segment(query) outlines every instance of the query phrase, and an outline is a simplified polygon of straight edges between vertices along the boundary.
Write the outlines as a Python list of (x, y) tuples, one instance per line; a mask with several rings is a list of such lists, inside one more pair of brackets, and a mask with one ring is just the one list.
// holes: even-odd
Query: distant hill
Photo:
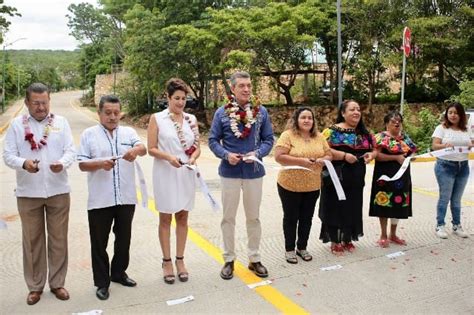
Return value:
[[(80, 58), (80, 51), (50, 50), (8, 50), (6, 57), (11, 66), (16, 68), (20, 68), (28, 74), (24, 75), (26, 81), (22, 83), (22, 88), (33, 82), (39, 81), (47, 84), (55, 90), (60, 90), (66, 88), (76, 88), (80, 86), (80, 74), (83, 73), (79, 70)], [(11, 75), (16, 75), (15, 70)], [(9, 89), (14, 90), (13, 86)]]
[(71, 66), (75, 67), (79, 63), (80, 53), (79, 49), (75, 51), (55, 50), (8, 50), (8, 59), (13, 63), (29, 68), (57, 68), (61, 73), (63, 68), (71, 69)]

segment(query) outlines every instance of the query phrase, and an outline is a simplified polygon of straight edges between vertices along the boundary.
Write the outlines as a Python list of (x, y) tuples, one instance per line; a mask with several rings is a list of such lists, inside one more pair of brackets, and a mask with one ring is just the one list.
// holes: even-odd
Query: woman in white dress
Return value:
[(186, 101), (186, 96), (189, 90), (185, 83), (180, 79), (170, 79), (166, 85), (167, 96), (169, 105), (167, 110), (151, 115), (148, 128), (148, 142), (149, 154), (154, 157), (153, 179), (155, 206), (159, 213), (159, 238), (163, 256), (162, 268), (164, 281), (169, 284), (174, 284), (175, 278), (171, 257), (170, 234), (170, 228), (173, 214), (175, 215), (176, 227), (176, 265), (178, 279), (183, 282), (188, 281), (188, 273), (183, 260), (188, 228), (188, 213), (194, 207), (195, 191), (195, 172), (184, 165), (194, 165), (200, 154), (198, 125), (195, 116), (183, 112)]

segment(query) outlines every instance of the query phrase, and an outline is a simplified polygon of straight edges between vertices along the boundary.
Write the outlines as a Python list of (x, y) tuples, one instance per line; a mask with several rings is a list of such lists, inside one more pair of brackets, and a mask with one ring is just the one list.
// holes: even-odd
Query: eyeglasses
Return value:
[(49, 101), (31, 101), (30, 104), (34, 106), (41, 106), (39, 105), (45, 106), (49, 104)]
[(391, 118), (389, 122), (393, 124), (402, 124), (402, 121), (400, 120), (392, 119)]

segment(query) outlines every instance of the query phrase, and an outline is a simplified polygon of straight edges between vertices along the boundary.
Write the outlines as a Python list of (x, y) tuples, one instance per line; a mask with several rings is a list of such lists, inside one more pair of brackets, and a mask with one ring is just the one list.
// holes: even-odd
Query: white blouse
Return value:
[[(470, 137), (468, 131), (454, 130), (450, 128), (446, 128), (442, 125), (438, 125), (433, 133), (432, 138), (437, 138), (441, 139), (441, 143), (443, 144), (447, 143), (451, 144), (455, 146), (470, 146), (472, 145)], [(441, 157), (441, 159), (452, 161), (463, 161), (468, 160), (468, 153), (455, 153)]]

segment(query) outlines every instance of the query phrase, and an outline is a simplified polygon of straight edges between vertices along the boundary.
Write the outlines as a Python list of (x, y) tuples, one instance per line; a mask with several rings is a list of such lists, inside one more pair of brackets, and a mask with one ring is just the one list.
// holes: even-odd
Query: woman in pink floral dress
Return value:
[[(402, 177), (393, 181), (378, 180), (383, 174), (392, 177), (396, 174), (407, 157), (416, 152), (416, 146), (406, 133), (402, 132), (403, 119), (400, 113), (395, 111), (390, 111), (384, 118), (386, 130), (375, 135), (376, 145), (378, 152), (376, 159), (373, 176), (369, 212), (369, 216), (379, 217), (381, 229), (381, 236), (377, 243), (383, 248), (388, 247), (390, 242), (400, 245), (406, 245), (406, 241), (398, 237), (396, 233), (397, 229), (398, 219), (406, 219), (412, 215), (412, 205), (411, 201), (412, 189), (410, 170), (409, 165)], [(387, 229), (388, 218), (391, 219), (390, 235), (387, 235)]]

